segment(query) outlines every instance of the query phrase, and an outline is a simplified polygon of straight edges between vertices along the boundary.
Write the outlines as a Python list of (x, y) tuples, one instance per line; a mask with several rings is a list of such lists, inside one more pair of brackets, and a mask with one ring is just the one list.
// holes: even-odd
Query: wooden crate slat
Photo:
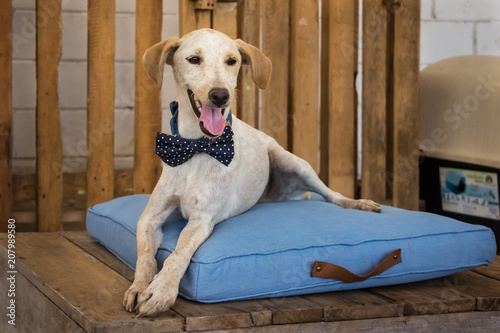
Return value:
[(203, 28), (211, 28), (212, 10), (199, 10), (195, 9), (195, 1), (189, 0), (179, 0), (179, 31), (180, 37), (192, 31)]
[[(130, 285), (129, 281), (57, 233), (43, 233), (25, 234), (16, 234), (16, 254), (18, 258), (16, 265), (19, 274), (21, 274), (65, 313), (69, 317), (88, 332), (98, 331), (103, 332), (162, 332), (182, 330), (183, 319), (170, 310), (152, 320), (135, 318), (135, 314), (126, 312), (121, 305), (124, 293)], [(0, 241), (4, 247), (7, 243), (6, 234), (1, 234)], [(3, 247), (1, 251), (6, 252)]]
[(386, 50), (387, 38), (388, 11), (381, 1), (363, 0), (363, 25), (362, 72), (363, 76), (362, 83), (362, 162), (361, 197), (373, 200), (377, 202), (384, 202), (386, 198), (386, 178), (387, 130), (386, 122), (387, 110), (386, 98), (387, 94), (386, 78), (387, 66)]
[(58, 100), (58, 66), (61, 54), (62, 36), (61, 11), (61, 0), (55, 0), (50, 3), (38, 0), (36, 4), (37, 30), (36, 66), (37, 88), (36, 127), (36, 144), (37, 160), (36, 164), (37, 180), (37, 231), (56, 231), (62, 229), (62, 198), (63, 194), (62, 181), (63, 164), (61, 130)]
[(0, 232), (7, 232), (8, 219), (13, 217), (11, 215), (12, 197), (12, 44), (8, 37), (12, 32), (12, 1), (4, 1), (0, 15)]
[(290, 88), (289, 92), (290, 108), (293, 117), (291, 123), (291, 147), (291, 151), (308, 162), (316, 172), (319, 172), (319, 102), (318, 98), (319, 82), (319, 5), (317, 0), (295, 0), (291, 2), (290, 57)]
[[(238, 112), (237, 116), (243, 121), (255, 128), (259, 128), (259, 89), (253, 81), (252, 78), (250, 67), (245, 65), (241, 67), (238, 79), (237, 91), (239, 91), (238, 106)], [(238, 2), (238, 17), (237, 19), (238, 27), (237, 37), (252, 45), (260, 48), (260, 0), (247, 0)]]
[(121, 261), (105, 247), (90, 237), (86, 232), (78, 231), (63, 231), (58, 233), (67, 239), (83, 250), (103, 263), (128, 280), (133, 282), (135, 271)]
[(317, 303), (322, 305), (324, 309), (323, 320), (328, 321), (353, 320), (371, 318), (382, 318), (402, 316), (404, 311), (403, 303), (398, 303), (365, 290), (354, 290), (350, 291), (344, 291), (304, 296), (304, 298), (313, 300)]
[(474, 271), (485, 276), (496, 279), (496, 280), (500, 280), (500, 256), (496, 256), (492, 263), (489, 265), (485, 266), (481, 266), (474, 269), (472, 270)]
[[(211, 329), (226, 329), (264, 325), (271, 325), (271, 311), (259, 304), (253, 304), (249, 301), (245, 301), (215, 304), (205, 304), (189, 301), (179, 296), (172, 309), (186, 319), (186, 330), (190, 331), (194, 330)], [(60, 234), (83, 249), (119, 274), (131, 281), (133, 280), (134, 272), (115, 256), (83, 232), (63, 232)]]
[(356, 50), (354, 46), (354, 30), (357, 14), (357, 7), (353, 1), (330, 1), (323, 6), (327, 11), (327, 28), (323, 27), (323, 32), (327, 31), (327, 38), (323, 39), (323, 48), (327, 55), (323, 55), (322, 60), (326, 62), (322, 64), (322, 73), (328, 77), (323, 79), (321, 84), (326, 83), (322, 88), (322, 94), (327, 97), (322, 98), (322, 123), (327, 122), (322, 127), (322, 156), (322, 162), (321, 167), (323, 168), (322, 179), (327, 178), (327, 185), (346, 196), (355, 197), (356, 165), (357, 148), (356, 143), (356, 116), (354, 86), (354, 75), (358, 63), (353, 60)]
[(472, 311), (476, 309), (476, 298), (465, 293), (459, 288), (453, 288), (453, 276), (442, 278), (420, 282), (412, 283), (410, 289), (408, 284), (375, 288), (369, 289), (375, 293), (381, 295), (400, 303), (404, 303), (404, 315), (419, 315), (455, 312)]
[(114, 68), (115, 46), (115, 1), (88, 0), (88, 74), (87, 115), (87, 206), (92, 206), (96, 204), (108, 201), (113, 198), (114, 148), (114, 118), (115, 74)]
[(289, 120), (288, 113), (289, 55), (289, 2), (277, 0), (261, 0), (262, 34), (262, 49), (264, 53), (272, 62), (273, 66), (271, 79), (268, 88), (262, 91), (262, 101), (261, 130), (265, 133), (271, 136), (282, 146), (286, 149), (288, 146), (288, 124)]
[[(16, 281), (16, 287), (23, 291), (16, 298), (17, 308), (16, 315), (18, 319), (16, 321), (16, 332), (59, 332), (86, 333), (83, 329), (58, 308), (55, 304), (50, 301), (22, 275), (18, 275)], [(50, 318), (50, 320), (39, 321), (31, 318)]]
[(400, 7), (394, 11), (394, 44), (393, 81), (392, 96), (393, 100), (392, 149), (392, 175), (388, 175), (392, 178), (392, 197), (394, 206), (407, 209), (418, 210), (419, 200), (419, 82), (419, 50), (420, 16), (420, 0), (401, 2)]
[(139, 194), (148, 193), (152, 192), (159, 178), (161, 170), (161, 161), (156, 155), (154, 149), (155, 145), (156, 133), (161, 131), (161, 93), (158, 89), (155, 83), (146, 71), (142, 62), (142, 58), (145, 51), (153, 45), (161, 41), (162, 11), (162, 1), (147, 0), (145, 1), (136, 1), (135, 76), (135, 103), (134, 126), (134, 193)]
[(447, 291), (452, 294), (456, 291), (466, 294), (472, 297), (476, 298), (476, 309), (480, 311), (500, 311), (500, 281), (493, 278), (486, 277), (480, 274), (469, 271), (461, 273), (449, 277), (450, 282)]
[[(85, 333), (80, 327), (58, 308), (55, 304), (51, 302), (23, 276), (20, 274), (15, 274), (15, 283), (17, 292), (15, 296), (15, 325), (8, 324), (9, 316), (4, 320), (0, 321), (0, 331), (6, 333), (23, 332), (66, 332)], [(0, 263), (1, 267), (8, 267), (7, 257), (5, 249), (1, 246), (0, 251)], [(10, 283), (2, 283), (0, 286), (0, 293), (5, 296), (6, 301), (9, 293)], [(0, 279), (5, 282), (7, 277), (11, 277), (11, 272), (4, 269), (0, 271)], [(50, 318), (50, 320), (34, 320), (34, 318)]]

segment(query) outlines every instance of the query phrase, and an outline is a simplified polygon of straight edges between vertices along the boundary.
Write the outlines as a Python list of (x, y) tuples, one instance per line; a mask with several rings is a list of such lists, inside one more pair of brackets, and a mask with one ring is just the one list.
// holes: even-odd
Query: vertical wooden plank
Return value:
[(226, 34), (233, 39), (237, 38), (237, 5), (238, 5), (236, 1), (226, 2), (218, 1), (213, 11), (212, 22), (212, 28)]
[(37, 175), (37, 231), (56, 231), (62, 229), (62, 201), (63, 193), (62, 146), (59, 109), (58, 102), (58, 65), (61, 54), (62, 35), (61, 12), (61, 0), (56, 0), (49, 2), (37, 0), (36, 5), (37, 34), (36, 61), (37, 93), (36, 119)]
[(195, 1), (189, 0), (179, 0), (179, 31), (180, 37), (192, 31), (203, 28), (210, 28), (211, 26), (212, 10), (195, 10)]
[[(237, 38), (237, 1), (224, 2), (218, 1), (213, 11), (212, 18), (212, 28), (219, 31), (224, 33), (233, 39)], [(237, 98), (234, 98), (231, 106), (231, 110), (232, 114), (238, 115), (237, 104)]]
[(329, 27), (328, 86), (328, 142), (328, 186), (348, 197), (355, 197), (356, 167), (356, 153), (357, 149), (355, 145), (356, 135), (356, 112), (353, 107), (355, 103), (354, 71), (357, 64), (353, 60), (353, 56), (356, 51), (354, 47), (354, 26), (356, 14), (356, 6), (354, 1), (344, 0), (340, 1), (330, 1), (328, 5)]
[(261, 8), (262, 12), (262, 51), (269, 57), (273, 64), (273, 72), (268, 89), (262, 91), (262, 113), (261, 130), (276, 139), (277, 142), (286, 149), (288, 145), (288, 87), (289, 79), (288, 75), (289, 67), (289, 2), (277, 0), (262, 0)]
[[(255, 128), (259, 127), (259, 89), (252, 80), (251, 71), (249, 66), (242, 66), (239, 75), (237, 88), (239, 92), (238, 107), (238, 117), (245, 122)], [(260, 0), (246, 0), (238, 2), (238, 19), (237, 17), (238, 29), (237, 36), (244, 41), (257, 47), (260, 47)]]
[(330, 23), (329, 12), (329, 0), (322, 0), (321, 3), (322, 8), (321, 11), (322, 15), (321, 26), (321, 61), (320, 65), (321, 69), (320, 82), (320, 106), (321, 104), (320, 113), (320, 171), (319, 175), (321, 180), (326, 184), (329, 184), (329, 147), (328, 143), (329, 121), (329, 51), (329, 39), (330, 31), (329, 27)]
[(9, 0), (3, 2), (0, 12), (0, 232), (7, 232), (8, 220), (11, 216), (12, 206), (12, 142), (12, 45), (9, 38), (12, 34), (12, 2)]
[(318, 97), (319, 81), (319, 11), (318, 0), (292, 0), (290, 10), (291, 14), (290, 47), (290, 91), (289, 95), (290, 109), (293, 116), (291, 138), (291, 149), (293, 153), (309, 162), (318, 173), (319, 169), (319, 102)]
[(400, 2), (399, 6), (393, 7), (395, 11), (394, 20), (394, 59), (393, 68), (394, 82), (392, 99), (394, 107), (393, 114), (393, 155), (393, 170), (394, 174), (392, 179), (393, 201), (394, 206), (407, 209), (418, 210), (419, 198), (419, 141), (419, 46), (420, 18), (420, 0)]
[(363, 0), (362, 37), (363, 46), (362, 50), (362, 71), (363, 75), (362, 84), (362, 164), (361, 197), (381, 202), (386, 201), (386, 183), (385, 179), (386, 173), (387, 137), (386, 116), (386, 96), (387, 92), (386, 79), (387, 64), (386, 53), (388, 13), (381, 1)]
[(135, 113), (134, 128), (135, 132), (134, 141), (135, 148), (134, 157), (134, 193), (138, 194), (147, 193), (151, 193), (155, 186), (160, 174), (161, 166), (161, 161), (156, 155), (154, 151), (156, 133), (161, 131), (161, 93), (157, 88), (154, 82), (148, 74), (145, 69), (142, 62), (142, 57), (146, 50), (154, 44), (161, 41), (162, 13), (162, 2), (155, 0), (144, 0), (142, 1), (136, 1), (136, 35), (135, 74)]
[(87, 206), (90, 206), (113, 199), (114, 185), (114, 91), (115, 75), (114, 66), (115, 44), (115, 1), (88, 0), (88, 46), (87, 117)]

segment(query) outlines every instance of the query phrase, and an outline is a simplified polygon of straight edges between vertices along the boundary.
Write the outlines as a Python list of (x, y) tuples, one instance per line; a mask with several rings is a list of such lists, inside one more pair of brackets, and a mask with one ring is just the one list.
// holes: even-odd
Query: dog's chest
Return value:
[(179, 166), (168, 169), (169, 174), (168, 183), (179, 198), (180, 208), (184, 218), (189, 219), (201, 215), (208, 216), (216, 222), (241, 213), (252, 207), (260, 198), (267, 184), (269, 173), (269, 162), (266, 150), (260, 146), (243, 143), (235, 137), (235, 155), (233, 160), (227, 167), (212, 157), (204, 153), (197, 154), (187, 162)]

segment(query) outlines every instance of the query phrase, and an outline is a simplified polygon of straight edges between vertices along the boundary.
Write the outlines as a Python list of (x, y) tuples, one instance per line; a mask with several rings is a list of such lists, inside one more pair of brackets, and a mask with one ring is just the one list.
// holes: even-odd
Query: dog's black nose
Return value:
[(209, 93), (209, 97), (210, 101), (218, 107), (220, 107), (226, 103), (229, 99), (229, 93), (227, 89), (223, 88), (213, 88), (215, 89), (211, 89)]

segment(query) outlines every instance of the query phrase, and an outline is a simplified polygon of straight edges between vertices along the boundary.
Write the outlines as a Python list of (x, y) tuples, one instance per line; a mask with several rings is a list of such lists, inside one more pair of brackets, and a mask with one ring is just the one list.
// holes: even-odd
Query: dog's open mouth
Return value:
[(194, 94), (189, 88), (187, 91), (191, 104), (193, 110), (195, 114), (198, 118), (200, 127), (203, 133), (211, 137), (216, 137), (222, 134), (225, 128), (226, 120), (223, 115), (225, 108), (216, 108), (210, 107), (201, 103), (200, 101), (196, 101)]

